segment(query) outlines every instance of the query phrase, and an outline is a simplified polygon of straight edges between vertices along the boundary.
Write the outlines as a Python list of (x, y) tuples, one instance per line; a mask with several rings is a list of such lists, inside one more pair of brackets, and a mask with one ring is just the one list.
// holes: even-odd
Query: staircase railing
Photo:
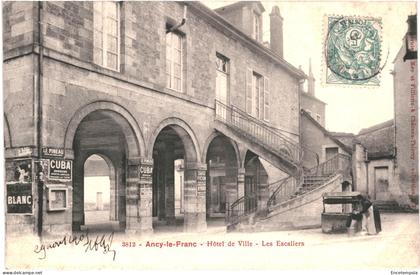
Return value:
[(334, 174), (338, 171), (343, 171), (349, 168), (350, 157), (346, 155), (342, 154), (338, 154), (333, 157), (322, 163), (308, 170), (305, 170), (304, 173), (305, 176), (329, 176)]
[(237, 200), (228, 207), (227, 220), (228, 224), (232, 224), (238, 222), (241, 218), (242, 217), (254, 212), (257, 210), (257, 205), (255, 199), (247, 196), (243, 196)]
[(279, 133), (272, 129), (261, 121), (253, 117), (242, 110), (234, 106), (229, 106), (217, 100), (215, 102), (215, 109), (216, 119), (238, 130), (243, 134), (257, 140), (260, 144), (264, 145), (282, 157), (295, 164), (299, 163), (301, 158), (301, 151), (298, 145)]
[(291, 197), (297, 190), (300, 183), (294, 177), (290, 176), (286, 178), (282, 180), (282, 181), (277, 188), (272, 194), (267, 202), (267, 207), (269, 208), (274, 205), (286, 199)]
[[(350, 168), (350, 157), (346, 155), (342, 154), (337, 154), (337, 155), (326, 161), (304, 172), (304, 176), (318, 176), (329, 177), (338, 173), (339, 172), (348, 173)], [(290, 177), (283, 179), (277, 188), (272, 194), (267, 202), (267, 207), (269, 208), (281, 202), (285, 201), (289, 199), (297, 192), (299, 187), (303, 182), (303, 180), (299, 181), (299, 182), (294, 178), (290, 176)]]

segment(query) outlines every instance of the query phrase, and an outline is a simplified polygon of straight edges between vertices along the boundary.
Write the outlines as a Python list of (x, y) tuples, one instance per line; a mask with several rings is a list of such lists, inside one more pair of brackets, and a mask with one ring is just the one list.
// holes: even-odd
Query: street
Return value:
[[(383, 231), (374, 236), (360, 235), (350, 237), (346, 234), (323, 234), (320, 228), (307, 230), (252, 233), (225, 233), (224, 227), (219, 226), (209, 227), (207, 232), (202, 234), (170, 233), (163, 231), (147, 237), (129, 237), (121, 233), (90, 232), (84, 235), (79, 244), (68, 236), (65, 243), (53, 243), (64, 238), (44, 241), (43, 251), (38, 241), (31, 238), (9, 240), (6, 261), (7, 267), (40, 269), (51, 268), (85, 268), (163, 269), (319, 269), (410, 269), (419, 267), (419, 223), (418, 214), (401, 214), (387, 213), (381, 215)], [(91, 240), (91, 246), (84, 243), (87, 239)], [(93, 241), (98, 241), (96, 246)]]

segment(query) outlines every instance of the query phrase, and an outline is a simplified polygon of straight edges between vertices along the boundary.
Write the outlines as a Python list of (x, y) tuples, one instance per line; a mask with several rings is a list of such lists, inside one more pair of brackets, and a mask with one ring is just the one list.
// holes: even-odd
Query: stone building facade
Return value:
[[(412, 26), (416, 26), (416, 15), (410, 15), (407, 20), (409, 31), (402, 41), (402, 45), (393, 62), (395, 68), (392, 72), (394, 84), (394, 119), (363, 129), (356, 136), (338, 134), (334, 136), (346, 143), (354, 143), (353, 154), (358, 166), (353, 169), (354, 186), (356, 190), (369, 194), (376, 204), (384, 209), (393, 210), (418, 210), (418, 119), (417, 54), (407, 54), (408, 35), (414, 35), (416, 41), (416, 30), (412, 31)], [(407, 55), (411, 58), (406, 59)]]
[[(418, 181), (418, 115), (418, 69), (417, 58), (406, 60), (404, 57), (407, 51), (406, 36), (402, 42), (402, 46), (394, 60), (394, 69), (392, 73), (394, 78), (394, 104), (395, 134), (395, 141), (396, 151), (395, 156), (396, 160), (395, 167), (395, 172), (404, 195), (399, 199), (403, 204), (410, 205), (418, 209), (418, 194), (419, 190)], [(416, 25), (416, 15), (412, 15), (408, 17), (407, 23)]]
[[(302, 109), (301, 112), (301, 142), (305, 149), (306, 154), (304, 154), (303, 161), (304, 167), (309, 168), (315, 167), (318, 163), (322, 163), (327, 161), (339, 154), (350, 156), (352, 155), (352, 146), (349, 146), (343, 143), (327, 130), (308, 112)], [(318, 157), (314, 158), (314, 153)]]
[(369, 195), (371, 199), (375, 201), (377, 205), (396, 201), (396, 196), (400, 196), (401, 193), (399, 183), (395, 175), (395, 149), (394, 120), (390, 120), (361, 130), (356, 137), (358, 143), (362, 145), (366, 155), (363, 158), (366, 168), (366, 184), (360, 184), (357, 186), (358, 190)]
[[(262, 27), (258, 18), (264, 10), (260, 2), (248, 2), (234, 7), (246, 23), (254, 15), (254, 24), (239, 26), (228, 14), (218, 13), (197, 2), (3, 2), (4, 124), (7, 195), (11, 203), (6, 216), (7, 232), (50, 234), (79, 230), (84, 223), (84, 162), (92, 155), (98, 155), (106, 161), (110, 170), (112, 219), (119, 222), (122, 230), (134, 233), (152, 233), (154, 218), (170, 224), (175, 220), (174, 182), (175, 161), (182, 158), (184, 175), (183, 194), (183, 222), (185, 231), (204, 231), (210, 212), (224, 214), (225, 207), (246, 193), (255, 195), (257, 205), (267, 199), (268, 186), (257, 184), (264, 181), (264, 173), (258, 155), (287, 173), (294, 172), (293, 150), (299, 146), (299, 83), (307, 76), (282, 58), (282, 24), (271, 26), (271, 49), (263, 45), (259, 38)], [(265, 140), (264, 132), (279, 137), (287, 145), (276, 155), (256, 141)], [(258, 126), (251, 136), (237, 135), (227, 123), (238, 123), (244, 116), (251, 122), (242, 127)], [(26, 197), (31, 196), (29, 210), (13, 204), (17, 198), (22, 202), (23, 185), (28, 186)], [(283, 22), (276, 6), (270, 15), (273, 22)], [(223, 122), (216, 125), (216, 117)]]

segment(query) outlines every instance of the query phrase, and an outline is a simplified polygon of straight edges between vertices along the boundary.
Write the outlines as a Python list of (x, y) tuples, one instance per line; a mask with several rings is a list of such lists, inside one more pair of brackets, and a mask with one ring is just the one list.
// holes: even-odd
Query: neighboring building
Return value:
[(394, 69), (392, 73), (394, 80), (394, 119), (382, 123), (360, 131), (356, 139), (363, 146), (365, 153), (363, 160), (367, 167), (360, 165), (358, 170), (365, 179), (355, 180), (358, 190), (367, 193), (380, 205), (393, 209), (405, 209), (418, 210), (418, 122), (417, 53), (413, 51), (407, 55), (407, 46), (410, 41), (409, 35), (416, 38), (416, 15), (410, 15), (408, 19), (409, 29), (400, 49), (394, 60)]
[(409, 40), (409, 35), (407, 34), (403, 41), (401, 48), (394, 60), (394, 69), (392, 73), (394, 77), (394, 107), (396, 156), (395, 173), (404, 195), (400, 199), (400, 204), (411, 205), (418, 210), (418, 197), (419, 187), (418, 183), (419, 179), (418, 174), (418, 120), (418, 85), (417, 42), (417, 33), (416, 28), (417, 24), (416, 15), (408, 16), (409, 31), (414, 38), (416, 55), (414, 59), (404, 59), (407, 51), (407, 44)]
[[(319, 122), (315, 120), (311, 114), (302, 109), (301, 112), (301, 141), (304, 151), (303, 164), (305, 168), (311, 168), (317, 166), (317, 158), (319, 163), (322, 163), (330, 159), (339, 154), (342, 154), (350, 157), (352, 153), (352, 147), (348, 146), (343, 143), (322, 126)], [(315, 154), (317, 157), (313, 158)]]
[(401, 193), (399, 184), (395, 176), (395, 147), (394, 124), (394, 120), (390, 120), (380, 124), (361, 130), (357, 136), (357, 140), (362, 144), (366, 151), (366, 159), (367, 173), (366, 186), (357, 186), (361, 189), (365, 190), (367, 194), (369, 194), (370, 198), (378, 203), (394, 203)]
[[(274, 7), (270, 15), (270, 49), (261, 43), (263, 29), (261, 17), (264, 9), (260, 2), (244, 2), (214, 11), (197, 2), (3, 2), (4, 125), (6, 166), (7, 196), (11, 198), (6, 217), (7, 232), (61, 233), (80, 229), (85, 223), (83, 186), (85, 161), (94, 154), (104, 159), (109, 167), (111, 190), (111, 219), (120, 224), (120, 229), (139, 233), (152, 232), (156, 220), (173, 225), (178, 215), (183, 216), (184, 231), (203, 231), (212, 216), (226, 216), (226, 206), (245, 195), (254, 199), (246, 207), (263, 206), (269, 197), (267, 174), (259, 159), (263, 159), (290, 176), (298, 173), (300, 113), (299, 106), (299, 84), (307, 75), (283, 60), (282, 19), (278, 8)], [(34, 197), (28, 208), (14, 205), (13, 197)]]
[(326, 103), (317, 98), (315, 94), (315, 78), (312, 72), (311, 62), (309, 62), (309, 69), (307, 81), (307, 91), (305, 91), (301, 82), (300, 88), (301, 102), (301, 142), (304, 151), (303, 164), (305, 168), (312, 168), (318, 164), (326, 161), (339, 154), (351, 155), (351, 147), (346, 146), (333, 136), (325, 127), (325, 113)]

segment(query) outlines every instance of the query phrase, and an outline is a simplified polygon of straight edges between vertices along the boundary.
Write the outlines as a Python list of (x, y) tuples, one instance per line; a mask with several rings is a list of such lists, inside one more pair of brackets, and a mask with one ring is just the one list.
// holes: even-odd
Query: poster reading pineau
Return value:
[(313, 274), (364, 273), (369, 274), (418, 275), (420, 266), (419, 181), (417, 26), (417, 3), (413, 1), (238, 1), (2, 1), (2, 131), (3, 149), (0, 157), (2, 185), (0, 216), (2, 244), (1, 266), (3, 274), (114, 273), (225, 271), (275, 272)]

